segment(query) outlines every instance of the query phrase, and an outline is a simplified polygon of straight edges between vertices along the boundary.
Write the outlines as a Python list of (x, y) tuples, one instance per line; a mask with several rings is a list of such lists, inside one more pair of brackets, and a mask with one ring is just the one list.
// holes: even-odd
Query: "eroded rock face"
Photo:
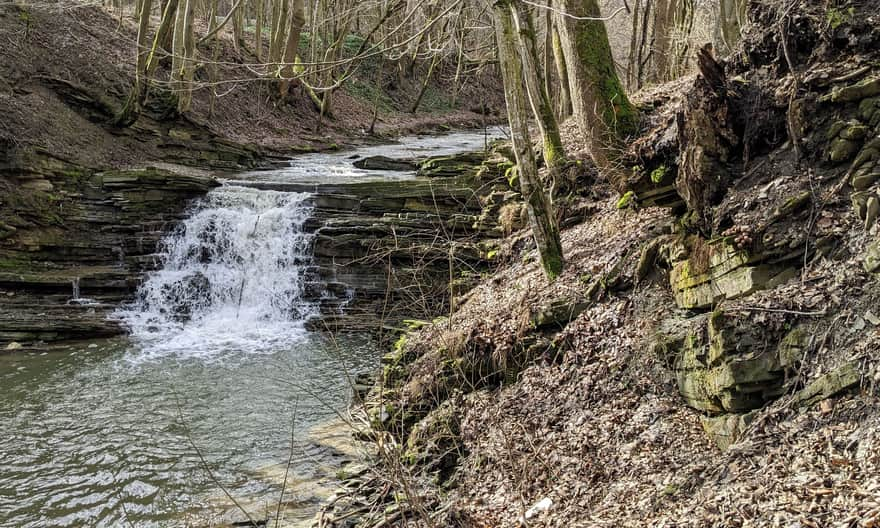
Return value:
[(723, 239), (712, 243), (700, 239), (693, 241), (691, 249), (668, 249), (666, 252), (689, 257), (673, 263), (670, 275), (670, 282), (677, 305), (681, 308), (692, 309), (709, 309), (722, 301), (742, 297), (760, 290), (771, 288), (786, 281), (794, 276), (795, 269), (782, 263), (769, 264), (763, 261), (768, 255), (755, 256)]
[(689, 405), (699, 410), (714, 414), (726, 412), (744, 412), (757, 408), (782, 394), (787, 373), (802, 359), (808, 335), (802, 330), (796, 328), (779, 339), (772, 330), (753, 323), (744, 314), (717, 312), (684, 321), (676, 328), (658, 340), (655, 349), (673, 370), (680, 392)]
[[(0, 341), (45, 342), (113, 335), (123, 331), (116, 323), (106, 318), (119, 302), (133, 295), (142, 273), (156, 265), (156, 248), (163, 235), (182, 218), (191, 199), (201, 196), (218, 184), (213, 178), (179, 174), (153, 168), (98, 172), (71, 164), (34, 151), (0, 168), (0, 198), (4, 206), (0, 212), (0, 225), (10, 227), (0, 232)], [(77, 296), (90, 298), (90, 303), (69, 302)]]
[(315, 327), (343, 331), (373, 330), (383, 324), (393, 324), (407, 318), (418, 317), (431, 318), (449, 310), (450, 293), (461, 294), (474, 284), (465, 277), (449, 276), (450, 258), (457, 268), (466, 267), (475, 276), (492, 265), (492, 257), (504, 232), (499, 222), (501, 208), (518, 202), (519, 195), (511, 190), (503, 175), (507, 162), (495, 156), (487, 160), (484, 153), (429, 158), (421, 166), (429, 177), (411, 180), (331, 185), (320, 187), (313, 198), (315, 209), (306, 227), (315, 231), (314, 253), (319, 279), (324, 282), (342, 285), (351, 295), (346, 298), (334, 296), (321, 298), (323, 318)]

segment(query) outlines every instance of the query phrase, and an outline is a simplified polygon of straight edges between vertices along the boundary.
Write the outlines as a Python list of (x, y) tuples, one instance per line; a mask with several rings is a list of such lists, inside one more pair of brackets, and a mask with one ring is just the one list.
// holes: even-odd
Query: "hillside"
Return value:
[[(818, 1), (751, 3), (749, 27), (740, 48), (726, 61), (716, 62), (710, 50), (702, 50), (699, 76), (647, 91), (639, 101), (649, 112), (642, 137), (632, 143), (626, 159), (633, 175), (621, 190), (598, 180), (563, 223), (562, 241), (567, 267), (557, 280), (546, 280), (527, 232), (515, 236), (501, 249), (505, 264), (457, 302), (458, 310), (405, 334), (385, 357), (383, 373), (365, 405), (380, 446), (380, 473), (355, 478), (347, 489), (379, 480), (406, 498), (399, 514), (419, 523), (461, 526), (874, 526), (880, 519), (880, 392), (880, 302), (877, 226), (877, 136), (880, 132), (877, 2), (860, 2), (841, 12)], [(370, 485), (327, 515), (345, 515), (347, 504), (379, 504), (393, 496)], [(579, 135), (570, 128), (564, 137), (569, 151), (579, 148)], [(358, 525), (370, 526), (378, 517), (361, 512)]]
[[(8, 167), (12, 158), (36, 150), (65, 161), (91, 167), (121, 167), (159, 161), (224, 168), (256, 166), (271, 158), (374, 140), (368, 134), (374, 111), (374, 73), (366, 67), (339, 94), (334, 119), (325, 118), (318, 128), (318, 111), (306, 95), (300, 92), (282, 102), (273, 97), (273, 82), (258, 79), (246, 68), (255, 60), (244, 47), (236, 52), (227, 36), (221, 38), (214, 81), (208, 82), (208, 67), (198, 70), (203, 86), (195, 91), (191, 111), (180, 117), (160, 94), (155, 94), (141, 118), (129, 128), (110, 124), (123, 107), (134, 80), (135, 21), (90, 5), (40, 4), (30, 6), (13, 3), (0, 7), (0, 32), (8, 39), (0, 51), (0, 157)], [(438, 74), (419, 113), (414, 115), (407, 112), (419, 89), (417, 81), (399, 85), (380, 96), (381, 105), (375, 130), (378, 137), (448, 127), (476, 126), (485, 121), (498, 122), (499, 93), (490, 77), (479, 79), (463, 87), (456, 108), (452, 108), (449, 88)], [(162, 62), (160, 75), (167, 76), (168, 63)], [(213, 56), (209, 43), (201, 51), (207, 56)], [(483, 102), (490, 116), (479, 115)]]

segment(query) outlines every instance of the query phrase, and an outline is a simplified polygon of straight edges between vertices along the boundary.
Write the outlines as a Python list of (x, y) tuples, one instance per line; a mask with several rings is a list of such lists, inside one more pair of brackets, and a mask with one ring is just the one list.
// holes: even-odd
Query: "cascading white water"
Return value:
[(177, 352), (196, 356), (231, 349), (257, 352), (274, 350), (302, 339), (304, 321), (317, 312), (317, 307), (303, 298), (307, 268), (311, 261), (312, 236), (302, 229), (311, 212), (305, 193), (285, 193), (228, 186), (215, 189), (197, 204), (192, 215), (163, 242), (160, 270), (150, 274), (139, 290), (135, 302), (116, 314), (130, 329), (134, 339), (149, 345), (146, 349), (154, 353)]

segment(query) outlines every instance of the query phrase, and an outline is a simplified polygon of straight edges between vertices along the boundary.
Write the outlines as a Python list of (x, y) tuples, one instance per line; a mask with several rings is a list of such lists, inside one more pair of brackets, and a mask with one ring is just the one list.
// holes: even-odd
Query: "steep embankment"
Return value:
[[(457, 302), (457, 311), (405, 335), (384, 359), (384, 371), (366, 406), (386, 457), (376, 478), (358, 476), (328, 514), (337, 517), (368, 504), (405, 500), (384, 513), (445, 526), (518, 526), (523, 515), (535, 526), (873, 526), (880, 521), (880, 292), (877, 224), (880, 136), (880, 39), (877, 1), (855, 2), (842, 9), (804, 0), (751, 4), (751, 25), (739, 52), (719, 65), (706, 50), (700, 53), (700, 75), (673, 86), (687, 90), (682, 98), (658, 92), (643, 104), (650, 128), (627, 155), (633, 176), (622, 200), (599, 183), (579, 210), (587, 217), (562, 233), (568, 266), (555, 283), (545, 280), (526, 232), (511, 240), (503, 252), (509, 263)], [(362, 510), (358, 522), (367, 527), (381, 518)]]
[[(113, 167), (160, 160), (200, 166), (231, 168), (254, 165), (261, 154), (287, 155), (357, 141), (371, 125), (375, 100), (380, 101), (376, 133), (395, 134), (446, 125), (476, 124), (482, 122), (481, 109), (497, 116), (503, 98), (490, 74), (476, 76), (463, 85), (455, 108), (444, 72), (436, 74), (419, 114), (413, 115), (405, 111), (420, 89), (419, 80), (383, 84), (388, 90), (374, 95), (377, 65), (368, 62), (335, 96), (333, 120), (325, 117), (318, 128), (318, 112), (308, 97), (298, 90), (283, 102), (273, 96), (276, 82), (258, 79), (248, 66), (257, 61), (244, 45), (237, 51), (226, 36), (220, 39), (215, 67), (203, 63), (197, 72), (192, 111), (180, 117), (161, 91), (169, 64), (162, 58), (157, 73), (158, 89), (154, 89), (138, 122), (124, 129), (108, 125), (121, 110), (133, 85), (136, 27), (128, 15), (119, 17), (94, 6), (47, 2), (19, 6), (13, 3), (0, 7), (0, 31), (6, 38), (0, 54), (0, 153), (9, 156), (17, 151), (37, 149), (53, 157), (91, 167)], [(208, 42), (199, 49), (202, 57), (214, 56), (213, 44)], [(392, 77), (394, 63), (384, 64), (381, 78)]]

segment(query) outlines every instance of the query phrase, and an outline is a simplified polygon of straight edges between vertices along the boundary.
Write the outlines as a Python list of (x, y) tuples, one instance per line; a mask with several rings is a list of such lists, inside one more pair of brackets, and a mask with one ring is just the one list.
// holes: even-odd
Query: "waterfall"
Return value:
[(72, 296), (67, 302), (68, 305), (81, 305), (86, 306), (90, 305), (99, 304), (94, 299), (81, 297), (80, 290), (80, 277), (75, 277), (71, 280), (72, 292)]
[(134, 339), (149, 343), (151, 351), (172, 351), (192, 354), (202, 351), (233, 348), (256, 351), (269, 351), (298, 341), (304, 333), (303, 323), (317, 312), (317, 305), (303, 300), (307, 274), (311, 260), (312, 236), (304, 231), (303, 227), (311, 212), (307, 194), (278, 192), (225, 186), (214, 190), (196, 204), (191, 215), (160, 244), (161, 259), (158, 271), (151, 273), (138, 291), (135, 302), (117, 312), (117, 316), (129, 327)]

